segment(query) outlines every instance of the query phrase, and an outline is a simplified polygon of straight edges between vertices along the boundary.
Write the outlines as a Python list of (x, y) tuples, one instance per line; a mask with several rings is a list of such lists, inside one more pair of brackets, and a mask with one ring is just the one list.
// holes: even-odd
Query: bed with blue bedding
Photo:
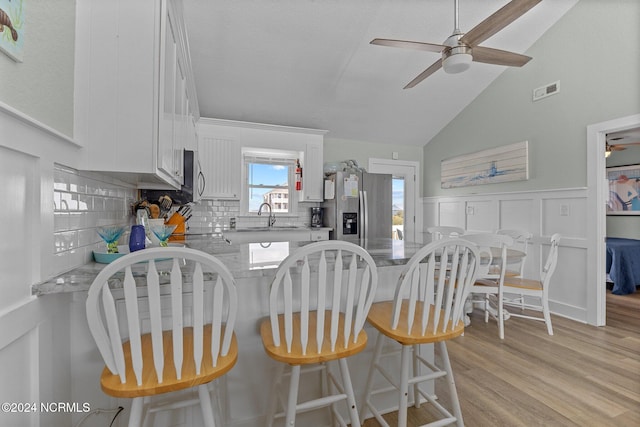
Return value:
[(636, 286), (640, 286), (640, 240), (633, 239), (606, 237), (606, 270), (613, 284), (612, 294), (623, 295), (636, 292)]

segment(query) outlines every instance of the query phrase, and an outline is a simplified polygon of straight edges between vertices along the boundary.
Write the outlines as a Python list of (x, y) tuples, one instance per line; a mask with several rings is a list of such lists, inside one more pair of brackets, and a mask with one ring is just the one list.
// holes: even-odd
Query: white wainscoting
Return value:
[(428, 197), (423, 199), (424, 229), (433, 225), (442, 225), (462, 227), (470, 232), (493, 231), (502, 228), (519, 228), (528, 230), (534, 234), (533, 244), (530, 248), (525, 267), (525, 276), (537, 277), (542, 263), (546, 258), (550, 236), (555, 233), (559, 233), (563, 236), (560, 244), (558, 267), (552, 279), (552, 286), (550, 290), (550, 305), (553, 313), (582, 322), (587, 322), (588, 293), (587, 266), (588, 262), (587, 221), (587, 189), (583, 188), (554, 190), (517, 193), (498, 193), (449, 197)]

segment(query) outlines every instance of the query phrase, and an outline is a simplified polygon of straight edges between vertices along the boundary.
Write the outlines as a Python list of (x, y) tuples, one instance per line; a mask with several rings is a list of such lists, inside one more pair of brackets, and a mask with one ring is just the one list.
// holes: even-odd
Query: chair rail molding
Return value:
[(471, 195), (426, 197), (422, 199), (424, 227), (440, 225), (461, 227), (470, 232), (494, 231), (503, 228), (516, 228), (530, 231), (534, 236), (531, 242), (530, 251), (525, 267), (525, 275), (536, 277), (549, 249), (549, 238), (555, 233), (561, 233), (563, 237), (560, 246), (558, 268), (552, 280), (549, 299), (552, 313), (578, 321), (595, 325), (599, 324), (589, 302), (590, 287), (596, 287), (589, 279), (587, 272), (589, 264), (595, 262), (590, 258), (593, 242), (588, 239), (589, 232), (588, 191), (586, 187), (517, 192), (489, 193)]

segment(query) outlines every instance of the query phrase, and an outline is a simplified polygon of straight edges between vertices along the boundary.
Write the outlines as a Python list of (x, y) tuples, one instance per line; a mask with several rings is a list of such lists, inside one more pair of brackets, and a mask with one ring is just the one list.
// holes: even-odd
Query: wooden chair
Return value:
[[(427, 425), (439, 426), (454, 423), (463, 426), (462, 415), (445, 342), (464, 333), (464, 304), (474, 282), (479, 266), (479, 253), (475, 245), (463, 239), (443, 239), (429, 244), (418, 251), (404, 267), (397, 284), (394, 301), (373, 303), (367, 321), (379, 332), (366, 384), (362, 418), (367, 407), (382, 426), (389, 427), (374, 403), (374, 396), (395, 389), (398, 393), (398, 426), (403, 427), (407, 426), (407, 408), (411, 390), (414, 404), (418, 408), (423, 398), (435, 406), (445, 419)], [(420, 388), (419, 383), (436, 379), (446, 377), (450, 395), (451, 411), (440, 404), (433, 395)], [(435, 343), (440, 355), (440, 366), (430, 362), (420, 355), (420, 344)], [(380, 359), (400, 353), (400, 374), (387, 371), (390, 364), (384, 363)], [(377, 371), (392, 386), (374, 389), (374, 378)], [(393, 352), (383, 351), (384, 340), (400, 343), (400, 350)]]
[[(346, 358), (363, 350), (367, 342), (367, 336), (363, 328), (367, 314), (374, 298), (378, 280), (377, 269), (371, 256), (362, 248), (352, 243), (340, 241), (324, 241), (303, 246), (282, 262), (271, 285), (269, 304), (270, 317), (262, 322), (260, 329), (265, 350), (270, 357), (280, 362), (271, 391), (266, 424), (271, 427), (275, 417), (286, 417), (286, 426), (295, 426), (296, 413), (331, 406), (331, 414), (344, 426), (348, 425), (337, 411), (336, 402), (347, 401), (351, 427), (360, 425), (357, 409)], [(298, 395), (301, 373), (317, 371), (319, 367), (326, 381), (322, 397), (298, 403)], [(285, 412), (276, 414), (278, 406), (278, 391), (281, 387), (286, 367), (290, 367), (290, 378), (287, 397), (279, 400)], [(338, 381), (326, 364), (338, 361), (342, 382)]]
[[(233, 330), (237, 309), (237, 298), (235, 282), (229, 270), (216, 258), (203, 252), (183, 247), (148, 248), (123, 256), (105, 267), (97, 276), (89, 289), (86, 307), (89, 328), (106, 365), (101, 375), (101, 387), (106, 394), (119, 398), (133, 398), (128, 426), (140, 426), (145, 411), (145, 418), (158, 410), (171, 409), (200, 403), (205, 426), (215, 426), (211, 400), (207, 384), (229, 371), (237, 361), (237, 342)], [(151, 397), (185, 389), (196, 387), (200, 398), (154, 408), (150, 404)], [(124, 301), (115, 301), (109, 282), (121, 282)], [(166, 263), (170, 274), (159, 275), (159, 262)], [(205, 292), (205, 281), (213, 281), (211, 288)], [(126, 308), (126, 315), (118, 313), (118, 307)], [(183, 277), (189, 277), (189, 283), (183, 283)]]
[[(545, 263), (540, 273), (540, 279), (514, 278), (506, 278), (504, 282), (504, 293), (509, 294), (514, 293), (524, 295), (525, 299), (523, 303), (516, 304), (519, 308), (522, 304), (525, 309), (530, 309), (536, 311), (542, 312), (543, 318), (523, 314), (514, 311), (510, 311), (511, 316), (543, 321), (545, 322), (549, 335), (553, 335), (553, 330), (550, 315), (548, 297), (551, 277), (553, 274), (557, 265), (559, 243), (562, 235), (556, 233), (551, 236), (550, 243), (550, 249)], [(532, 301), (540, 300), (539, 304), (532, 303)], [(511, 305), (510, 301), (506, 299), (505, 304)]]
[(426, 229), (432, 236), (432, 241), (438, 240), (444, 238), (453, 237), (457, 237), (461, 236), (465, 234), (465, 230), (461, 228), (452, 226), (433, 226)]
[[(478, 277), (470, 292), (475, 295), (481, 295), (481, 301), (484, 308), (485, 322), (488, 322), (490, 313), (496, 320), (500, 339), (504, 339), (504, 327), (505, 313), (503, 305), (503, 293), (505, 276), (507, 265), (507, 248), (513, 244), (513, 239), (507, 235), (488, 233), (465, 235), (464, 239), (474, 243), (478, 246), (481, 255), (482, 261)], [(491, 299), (492, 295), (496, 305), (495, 309), (491, 307)]]

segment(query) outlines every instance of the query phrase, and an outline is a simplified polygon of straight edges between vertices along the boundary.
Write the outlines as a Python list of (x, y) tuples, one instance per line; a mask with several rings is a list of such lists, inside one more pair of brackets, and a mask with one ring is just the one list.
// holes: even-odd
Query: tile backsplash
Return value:
[[(109, 224), (130, 226), (135, 220), (130, 211), (131, 206), (137, 198), (138, 193), (136, 188), (102, 174), (76, 170), (56, 163), (54, 167), (54, 183), (52, 193), (54, 205), (53, 242), (52, 252), (55, 257), (55, 273), (58, 274), (79, 266), (92, 260), (93, 249), (105, 249), (105, 245), (97, 233), (98, 226)], [(188, 232), (193, 233), (219, 233), (229, 228), (230, 218), (236, 218), (236, 228), (259, 226), (266, 224), (266, 217), (240, 217), (240, 202), (225, 200), (202, 200), (193, 207), (191, 218), (188, 222)], [(315, 203), (299, 203), (298, 210), (299, 215), (295, 217), (276, 215), (276, 226), (310, 226), (310, 208), (319, 205)], [(129, 233), (125, 233), (120, 240), (120, 244), (126, 244)]]
[[(229, 228), (230, 218), (236, 218), (236, 228), (242, 228), (266, 225), (267, 217), (252, 217), (240, 216), (240, 202), (231, 200), (202, 200), (193, 207), (193, 216), (188, 222), (189, 232), (194, 233), (218, 233)], [(311, 218), (310, 209), (319, 205), (316, 203), (299, 203), (298, 208), (298, 216), (294, 217), (275, 214), (277, 226), (309, 226)]]
[[(98, 225), (115, 224), (128, 226), (133, 223), (133, 217), (130, 213), (130, 207), (138, 195), (136, 188), (132, 187), (101, 174), (76, 170), (68, 167), (56, 164), (54, 168), (54, 183), (53, 190), (54, 212), (54, 226), (53, 253), (56, 258), (56, 268), (59, 273), (83, 264), (92, 259), (92, 251), (104, 245), (96, 230)], [(126, 233), (120, 240), (121, 245), (126, 237)]]

